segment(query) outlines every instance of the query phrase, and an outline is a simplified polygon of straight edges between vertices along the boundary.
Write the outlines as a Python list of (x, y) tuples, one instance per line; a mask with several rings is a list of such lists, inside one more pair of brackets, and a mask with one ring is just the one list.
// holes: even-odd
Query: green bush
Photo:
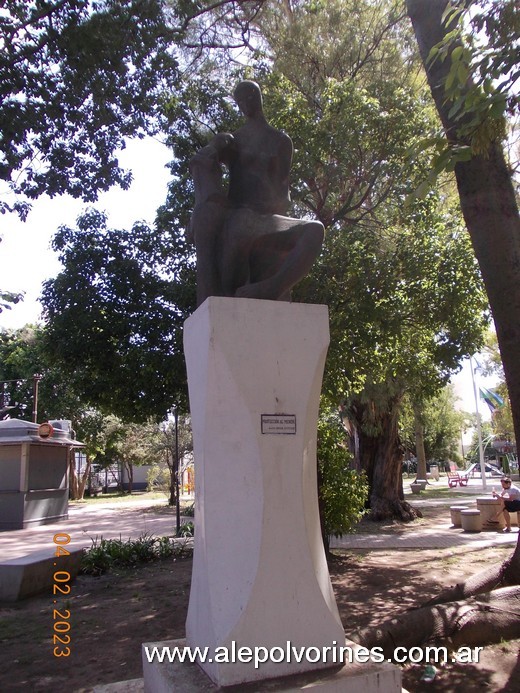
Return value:
[[(134, 540), (110, 539), (96, 538), (92, 540), (92, 546), (86, 550), (82, 558), (80, 573), (98, 576), (113, 568), (133, 567), (140, 563), (174, 557), (185, 557), (192, 554), (192, 548), (185, 543), (177, 541), (172, 537), (152, 537), (148, 535), (144, 535)], [(193, 536), (193, 527), (192, 532), (181, 535), (186, 537)]]
[(346, 434), (338, 414), (330, 411), (321, 415), (318, 424), (318, 464), (320, 511), (325, 544), (328, 549), (328, 541), (331, 536), (339, 537), (349, 532), (362, 516), (368, 495), (368, 483), (364, 472), (358, 472), (350, 468), (352, 456), (345, 444)]
[(193, 537), (194, 535), (194, 523), (192, 522), (188, 522), (182, 524), (179, 529), (179, 536), (182, 537)]
[(185, 516), (190, 517), (194, 517), (195, 513), (195, 505), (193, 502), (192, 504), (187, 506), (183, 509), (182, 510), (182, 514)]

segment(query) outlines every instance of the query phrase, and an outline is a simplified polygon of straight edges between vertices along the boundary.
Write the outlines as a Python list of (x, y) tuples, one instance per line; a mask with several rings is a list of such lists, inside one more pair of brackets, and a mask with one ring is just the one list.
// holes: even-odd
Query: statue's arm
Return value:
[(279, 156), (281, 174), (288, 182), (293, 156), (293, 152), (294, 150), (292, 141), (290, 137), (284, 133), (282, 133)]

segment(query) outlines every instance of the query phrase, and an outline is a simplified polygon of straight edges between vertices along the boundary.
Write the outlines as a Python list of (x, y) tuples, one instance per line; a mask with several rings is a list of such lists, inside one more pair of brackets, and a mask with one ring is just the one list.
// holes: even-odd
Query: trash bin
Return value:
[(440, 466), (431, 464), (430, 467), (430, 473), (432, 477), (435, 481), (439, 481), (440, 476), (439, 475), (439, 467)]

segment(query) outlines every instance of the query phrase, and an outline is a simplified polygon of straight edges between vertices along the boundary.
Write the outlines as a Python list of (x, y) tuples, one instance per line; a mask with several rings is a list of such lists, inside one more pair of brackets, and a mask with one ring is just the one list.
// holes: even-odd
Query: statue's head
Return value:
[(244, 80), (237, 85), (233, 95), (236, 102), (242, 112), (246, 116), (252, 116), (259, 112), (262, 112), (262, 97), (260, 87), (256, 82), (249, 80)]

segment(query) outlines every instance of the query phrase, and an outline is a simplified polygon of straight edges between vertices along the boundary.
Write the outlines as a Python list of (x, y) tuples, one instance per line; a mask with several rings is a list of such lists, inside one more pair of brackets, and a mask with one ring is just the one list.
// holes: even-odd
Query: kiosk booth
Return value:
[(70, 422), (65, 420), (38, 424), (16, 419), (0, 420), (0, 531), (20, 529), (54, 522), (68, 518), (68, 498), (69, 494), (68, 481), (69, 459), (72, 448), (85, 446), (71, 437)]

